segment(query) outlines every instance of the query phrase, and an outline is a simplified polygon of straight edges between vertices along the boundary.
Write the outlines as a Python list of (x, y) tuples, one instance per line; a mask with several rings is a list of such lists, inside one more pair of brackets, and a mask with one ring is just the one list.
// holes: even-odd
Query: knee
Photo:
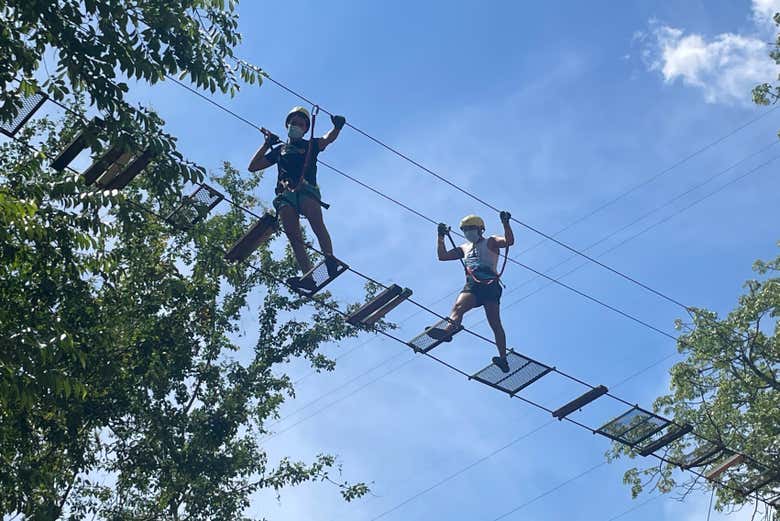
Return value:
[(454, 305), (453, 309), (453, 313), (460, 315), (464, 314), (466, 310), (466, 306), (464, 303), (458, 302)]

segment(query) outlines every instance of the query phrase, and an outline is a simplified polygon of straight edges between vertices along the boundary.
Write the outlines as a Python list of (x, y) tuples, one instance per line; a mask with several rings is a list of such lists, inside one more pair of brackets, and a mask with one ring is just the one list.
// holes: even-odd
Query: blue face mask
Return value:
[(472, 243), (477, 243), (480, 238), (480, 231), (476, 229), (467, 229), (469, 230), (464, 230), (464, 235), (467, 240)]
[(305, 132), (302, 128), (295, 125), (289, 125), (288, 128), (288, 137), (292, 139), (298, 139), (302, 138), (305, 133)]

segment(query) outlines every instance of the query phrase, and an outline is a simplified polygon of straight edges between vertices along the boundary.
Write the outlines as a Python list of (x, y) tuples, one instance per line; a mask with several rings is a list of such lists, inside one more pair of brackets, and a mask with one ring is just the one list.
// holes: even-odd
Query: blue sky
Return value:
[[(767, 13), (780, 8), (778, 0), (733, 2), (609, 2), (524, 4), (327, 2), (265, 3), (245, 1), (240, 7), (243, 44), (238, 53), (290, 86), (521, 220), (552, 233), (761, 113), (750, 101), (750, 86), (778, 74), (758, 43), (773, 39)], [(316, 484), (256, 496), (248, 513), (276, 520), (309, 519), (367, 521), (548, 421), (550, 416), (452, 373), (396, 343), (367, 335), (326, 349), (335, 357), (356, 347), (331, 374), (306, 377), (283, 410), (278, 435), (265, 442), (272, 459), (284, 456), (307, 459), (322, 451), (339, 454), (345, 479), (372, 481), (373, 495), (346, 505), (330, 485)], [(755, 259), (775, 256), (779, 217), (777, 165), (765, 167), (609, 253), (601, 254), (633, 233), (672, 214), (780, 153), (775, 146), (588, 252), (604, 262), (689, 304), (725, 312), (733, 306)], [(510, 347), (595, 384), (612, 385), (650, 365), (658, 364), (614, 389), (618, 395), (647, 407), (667, 387), (667, 370), (676, 360), (674, 342), (556, 286), (511, 304), (544, 284), (519, 266), (508, 265), (503, 316)], [(324, 199), (333, 205), (325, 215), (338, 257), (380, 280), (412, 287), (416, 298), (444, 315), (464, 278), (458, 263), (439, 263), (435, 256), (435, 227), (321, 167), (319, 178)], [(385, 517), (388, 521), (423, 518), (491, 520), (602, 461), (607, 441), (556, 421)], [(488, 233), (500, 232), (498, 216), (348, 129), (321, 158), (435, 219), (455, 225), (464, 214), (479, 213), (488, 221)], [(582, 249), (777, 139), (780, 117), (773, 113), (559, 236)], [(213, 170), (226, 159), (243, 169), (262, 139), (256, 132), (171, 84), (133, 92), (138, 100), (157, 108), (189, 157)], [(505, 519), (606, 520), (636, 505), (622, 481), (626, 461), (599, 468)], [(563, 280), (670, 333), (682, 310), (590, 264)], [(284, 114), (299, 101), (269, 83), (219, 100), (255, 122), (282, 133)], [(694, 495), (684, 504), (661, 498), (628, 515), (624, 519), (704, 519), (708, 496)], [(434, 354), (473, 373), (493, 356), (493, 347), (462, 334)], [(511, 254), (543, 272), (570, 255), (550, 242), (520, 254), (540, 238), (516, 225), (517, 245)], [(582, 391), (551, 375), (522, 393), (554, 409)], [(345, 274), (329, 288), (344, 303), (356, 299), (363, 283), (353, 274)], [(622, 411), (600, 401), (581, 415), (596, 426)], [(397, 335), (410, 339), (432, 320), (419, 313), (402, 323)], [(474, 310), (463, 323), (489, 336), (481, 310)], [(294, 379), (309, 374), (303, 363), (284, 368)], [(274, 172), (259, 190), (268, 201), (272, 196)], [(247, 313), (245, 343), (252, 346), (254, 323)], [(400, 320), (417, 311), (404, 304), (391, 317)], [(339, 389), (298, 414), (291, 413), (334, 389)], [(551, 274), (558, 275), (581, 262), (575, 259)], [(746, 519), (745, 511), (727, 519)]]

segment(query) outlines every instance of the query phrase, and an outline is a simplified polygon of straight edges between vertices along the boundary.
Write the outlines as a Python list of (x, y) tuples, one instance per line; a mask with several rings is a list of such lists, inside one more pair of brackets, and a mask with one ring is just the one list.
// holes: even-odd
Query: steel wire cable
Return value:
[[(590, 256), (565, 242), (555, 238), (554, 234), (549, 234), (538, 228), (516, 218), (512, 217), (512, 221), (550, 241), (634, 284), (688, 311), (689, 306), (674, 298)], [(497, 213), (501, 211), (499, 208), (434, 171), (392, 146), (352, 124), (347, 121), (346, 126), (444, 183), (463, 194)], [(763, 118), (778, 107), (773, 107), (727, 134), (708, 144), (666, 168), (642, 184), (638, 185), (616, 198), (596, 209), (593, 213), (600, 211), (644, 185), (664, 175), (673, 169), (716, 145), (748, 126)], [(266, 79), (309, 104), (318, 106), (321, 111), (329, 115), (334, 115), (318, 104), (273, 78), (259, 67), (244, 60), (239, 61), (261, 72)], [(564, 231), (574, 225), (573, 224), (556, 233)], [(591, 215), (587, 215), (581, 219), (587, 219)]]
[[(521, 267), (537, 275), (547, 279), (595, 303), (643, 326), (653, 330), (668, 338), (677, 340), (675, 336), (614, 306), (549, 276), (509, 256), (508, 260)], [(411, 212), (423, 219), (434, 224), (438, 224), (434, 220), (403, 203), (360, 181), (341, 170), (319, 159), (318, 163), (349, 179)], [(262, 128), (242, 117), (221, 104), (216, 102), (198, 91), (179, 81), (174, 78), (170, 77), (175, 83), (220, 109), (258, 130)], [(675, 302), (689, 313), (691, 308), (681, 303)], [(756, 121), (761, 118), (756, 118), (745, 124), (742, 128)], [(576, 254), (581, 254), (577, 249), (571, 249)], [(331, 114), (325, 109), (319, 108), (326, 114)], [(586, 258), (591, 259), (586, 254)]]
[[(269, 270), (257, 267), (246, 259), (240, 263), (254, 271), (265, 275), (279, 284), (287, 287), (304, 299), (313, 302), (315, 307), (321, 306), (346, 318), (350, 315), (336, 305), (316, 299), (312, 296), (299, 294), (293, 287)], [(128, 204), (141, 212), (151, 216), (162, 222), (167, 222), (164, 217), (145, 205), (129, 199), (124, 199)], [(466, 378), (471, 381), (470, 374), (428, 352), (423, 352), (422, 355), (433, 360)], [(551, 414), (553, 410), (532, 400), (516, 394), (510, 394), (511, 398), (517, 399), (537, 409)], [(597, 431), (581, 422), (566, 416), (561, 419), (592, 433)], [(401, 339), (380, 328), (372, 327), (373, 331), (396, 341), (404, 345), (409, 345)], [(717, 485), (744, 495), (743, 491), (718, 479), (708, 480)], [(46, 154), (13, 135), (13, 139), (29, 149), (48, 159)], [(653, 453), (649, 456), (671, 465), (678, 466), (675, 462), (669, 460), (664, 456)], [(205, 247), (212, 249), (225, 255), (227, 252), (224, 248), (204, 242)], [(745, 497), (753, 497), (758, 501), (762, 502), (769, 506), (768, 501), (754, 493)], [(684, 470), (697, 476), (705, 478), (703, 474), (690, 468)], [(70, 167), (66, 167), (77, 175), (81, 174)], [(519, 508), (502, 515), (501, 517), (505, 517)], [(595, 467), (584, 472), (583, 475), (595, 469)], [(606, 461), (597, 466), (606, 465)], [(576, 475), (571, 481), (580, 477)], [(562, 487), (565, 483), (556, 488)]]
[[(600, 254), (602, 256), (612, 251), (690, 208), (758, 170), (753, 169), (730, 181), (724, 185), (671, 214), (623, 240)], [(691, 188), (664, 204), (645, 214), (630, 224), (635, 224), (661, 208), (665, 207), (696, 189), (700, 188), (745, 161), (778, 144), (778, 141), (773, 141), (770, 145), (733, 164), (724, 170)], [(355, 380), (391, 360), (392, 357), (368, 369), (349, 381), (309, 402), (300, 408), (280, 419), (277, 424), (318, 402), (325, 397), (342, 389)], [(517, 304), (549, 287), (553, 283), (549, 282), (504, 306), (504, 310)], [(592, 244), (586, 250), (625, 230), (627, 225)], [(565, 277), (588, 265), (586, 261), (564, 273), (559, 277)], [(509, 291), (508, 294), (526, 285), (536, 279), (531, 278)], [(576, 257), (571, 256), (561, 262), (551, 267), (546, 272), (556, 268)], [(345, 356), (372, 341), (369, 340), (360, 344), (343, 355)], [(487, 321), (483, 318), (477, 322), (473, 323), (467, 327), (472, 328)], [(421, 310), (400, 321), (401, 324), (410, 318), (419, 314)], [(672, 357), (677, 353), (672, 353), (653, 365)], [(648, 368), (632, 375), (632, 377), (645, 372)], [(316, 373), (311, 371), (307, 376)]]
[[(620, 310), (570, 286), (563, 283), (547, 275), (516, 261), (514, 262), (545, 278), (557, 284), (567, 288), (583, 296), (643, 325), (669, 338), (679, 342), (680, 340), (676, 337)], [(553, 367), (552, 370), (564, 377), (588, 387), (593, 388), (593, 386)], [(410, 302), (438, 317), (445, 320), (445, 317), (414, 300), (409, 299)], [(375, 279), (371, 278), (352, 268), (350, 270), (367, 280), (371, 281), (381, 286), (387, 287)], [(476, 333), (468, 329), (464, 329), (474, 336), (494, 345), (496, 345), (494, 341)], [(435, 222), (423, 214), (412, 209), (398, 202), (400, 204), (428, 221)], [(632, 403), (609, 393), (609, 397), (630, 406)], [(256, 217), (260, 217), (257, 214), (241, 206), (237, 207), (248, 213)], [(205, 98), (205, 96), (183, 84), (182, 85), (186, 88), (201, 97)], [(231, 113), (228, 109), (224, 108), (218, 103), (209, 100), (213, 104)], [(381, 332), (402, 343), (403, 341), (392, 335), (388, 335), (385, 331)], [(432, 357), (444, 365), (450, 365), (445, 362), (435, 357)], [(228, 203), (235, 204), (233, 202), (228, 199)], [(311, 245), (306, 244), (306, 246), (313, 249)], [(385, 197), (390, 197), (376, 191)], [(428, 352), (424, 354), (431, 356)], [(755, 461), (752, 457), (748, 458)], [(462, 237), (462, 234), (456, 234)], [(451, 366), (452, 369), (457, 369)], [(535, 362), (535, 360), (529, 359)]]

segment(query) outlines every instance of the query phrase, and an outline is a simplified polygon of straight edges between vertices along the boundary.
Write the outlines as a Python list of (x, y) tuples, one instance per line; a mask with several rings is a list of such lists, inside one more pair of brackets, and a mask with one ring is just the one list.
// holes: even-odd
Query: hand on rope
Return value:
[(503, 225), (504, 224), (508, 224), (511, 218), (511, 213), (507, 211), (501, 211), (500, 214), (500, 219)]
[(280, 138), (276, 135), (270, 131), (264, 128), (261, 128), (261, 132), (265, 137), (265, 146), (271, 147), (281, 142)]
[(331, 115), (331, 122), (332, 122), (335, 129), (340, 130), (341, 130), (346, 123), (346, 120), (344, 116), (338, 115)]
[(438, 234), (439, 237), (443, 237), (448, 234), (450, 230), (449, 226), (444, 223), (439, 223), (438, 226), (437, 230)]

